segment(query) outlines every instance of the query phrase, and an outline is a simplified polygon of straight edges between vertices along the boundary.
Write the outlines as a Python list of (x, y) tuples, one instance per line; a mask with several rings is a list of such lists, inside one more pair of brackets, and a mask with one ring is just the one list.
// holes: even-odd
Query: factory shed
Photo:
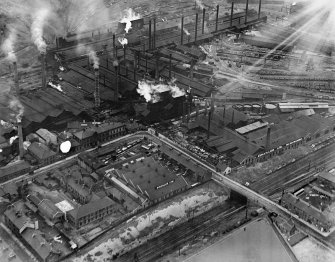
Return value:
[(115, 210), (114, 211), (115, 202), (107, 196), (103, 198), (98, 200), (92, 201), (77, 208), (73, 209), (66, 214), (67, 219), (77, 228), (93, 222), (102, 220), (105, 217), (112, 214)]
[(60, 222), (64, 214), (51, 200), (47, 199), (43, 199), (38, 196), (34, 194), (27, 195), (27, 199), (33, 203), (38, 209), (41, 215), (43, 215), (47, 220), (53, 224)]
[(9, 180), (19, 176), (27, 173), (30, 171), (31, 167), (27, 162), (23, 160), (20, 160), (13, 163), (7, 165), (3, 167), (0, 167), (0, 181), (1, 183)]
[(47, 144), (52, 144), (57, 145), (57, 135), (53, 133), (46, 129), (40, 128), (42, 129), (37, 130), (36, 133), (39, 136), (44, 140), (45, 140)]
[(335, 185), (335, 176), (332, 174), (328, 172), (321, 172), (320, 174), (319, 172), (318, 178), (320, 178), (331, 183), (334, 187)]
[(252, 132), (259, 129), (266, 127), (269, 124), (266, 122), (262, 122), (258, 121), (256, 122), (255, 122), (251, 124), (244, 126), (235, 130), (237, 132), (242, 135), (244, 135), (250, 132)]
[(326, 110), (330, 109), (328, 103), (324, 103), (318, 102), (320, 103), (311, 102), (313, 103), (279, 103), (278, 106), (281, 112), (285, 113), (290, 112), (292, 112), (303, 109), (325, 110)]
[(53, 163), (55, 161), (56, 157), (56, 153), (48, 148), (47, 146), (41, 143), (35, 142), (33, 142), (28, 148), (29, 153), (33, 155), (37, 160), (39, 163), (44, 165)]

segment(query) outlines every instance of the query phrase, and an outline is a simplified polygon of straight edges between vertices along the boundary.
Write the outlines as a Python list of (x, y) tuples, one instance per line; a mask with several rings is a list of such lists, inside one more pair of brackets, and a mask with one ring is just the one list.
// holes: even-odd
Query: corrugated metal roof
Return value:
[(237, 129), (234, 131), (236, 131), (241, 134), (245, 134), (252, 131), (259, 129), (268, 125), (268, 123), (266, 122), (262, 123), (264, 122), (256, 121), (258, 122), (253, 123)]

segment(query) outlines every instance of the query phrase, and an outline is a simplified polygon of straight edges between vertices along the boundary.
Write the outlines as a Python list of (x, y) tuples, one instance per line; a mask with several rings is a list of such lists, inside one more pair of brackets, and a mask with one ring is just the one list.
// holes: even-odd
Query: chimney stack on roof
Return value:
[(21, 120), (18, 120), (17, 125), (18, 129), (19, 145), (19, 159), (22, 160), (24, 155), (23, 137), (22, 124)]
[(99, 68), (95, 68), (94, 70), (95, 78), (95, 90), (94, 94), (95, 102), (95, 106), (96, 108), (100, 107), (100, 95), (99, 78)]

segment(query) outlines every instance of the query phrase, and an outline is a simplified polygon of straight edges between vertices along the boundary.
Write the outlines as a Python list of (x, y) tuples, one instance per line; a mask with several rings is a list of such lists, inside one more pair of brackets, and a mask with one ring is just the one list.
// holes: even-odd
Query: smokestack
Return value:
[(231, 12), (230, 23), (230, 27), (234, 26), (233, 25), (233, 21), (234, 7), (234, 0), (233, 0), (231, 6)]
[(169, 79), (171, 79), (172, 75), (172, 55), (170, 52), (169, 59)]
[(246, 5), (245, 18), (245, 24), (246, 24), (248, 20), (247, 19), (248, 10), (249, 0), (246, 1)]
[(97, 68), (94, 69), (95, 77), (95, 91), (94, 95), (95, 101), (95, 106), (96, 108), (100, 107), (100, 95), (99, 78), (99, 69)]
[(115, 101), (118, 102), (119, 86), (119, 65), (116, 69), (116, 88), (114, 96)]
[(115, 38), (115, 34), (113, 34), (113, 49), (114, 57), (116, 57), (116, 47), (115, 49), (116, 45)]
[(17, 122), (18, 131), (19, 141), (19, 159), (22, 160), (24, 155), (23, 137), (22, 124), (21, 120), (20, 118)]
[(223, 122), (225, 120), (225, 116), (226, 110), (225, 104), (223, 107)]
[(204, 7), (203, 12), (202, 27), (202, 34), (204, 34), (205, 22), (205, 15), (206, 11)]
[(259, 0), (259, 6), (258, 15), (258, 19), (260, 19), (261, 10), (262, 0)]
[(183, 41), (184, 31), (183, 29), (184, 25), (184, 18), (182, 15), (181, 22), (181, 45), (183, 45)]
[(195, 43), (197, 41), (197, 37), (198, 25), (198, 13), (196, 13), (195, 29)]
[(45, 53), (41, 53), (41, 57), (42, 71), (42, 88), (45, 88), (46, 86), (46, 64)]
[(156, 61), (155, 70), (155, 79), (158, 80), (159, 78), (159, 58), (157, 53), (155, 60), (156, 60), (155, 63)]
[(151, 26), (151, 20), (149, 20), (149, 50), (151, 50), (151, 44), (152, 40), (151, 37), (152, 39), (151, 34), (151, 29), (152, 31)]
[(154, 24), (153, 39), (153, 48), (156, 48), (156, 18), (154, 18)]
[(219, 11), (219, 5), (217, 5), (216, 19), (216, 24), (215, 31), (218, 31), (218, 25)]
[(19, 93), (19, 84), (18, 75), (17, 64), (15, 60), (13, 63), (14, 79), (15, 87), (15, 91), (18, 96)]
[(231, 121), (233, 125), (234, 123), (234, 114), (235, 110), (233, 108), (232, 115), (232, 120)]
[(266, 141), (265, 150), (268, 151), (270, 150), (270, 145), (271, 131), (271, 127), (268, 127), (267, 132)]

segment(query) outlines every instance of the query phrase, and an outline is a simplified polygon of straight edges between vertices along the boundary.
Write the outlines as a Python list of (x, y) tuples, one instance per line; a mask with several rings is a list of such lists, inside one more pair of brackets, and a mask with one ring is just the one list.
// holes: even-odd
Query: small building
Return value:
[(19, 201), (14, 203), (8, 206), (7, 209), (4, 213), (4, 220), (6, 225), (16, 236), (20, 237), (23, 231), (27, 228), (33, 228), (33, 230), (36, 226), (38, 229), (38, 223), (26, 215), (25, 210), (24, 204), (22, 200)]
[(68, 177), (66, 183), (66, 189), (79, 203), (84, 204), (88, 203), (91, 199), (92, 196), (90, 191), (89, 189), (84, 183), (80, 184), (75, 181), (72, 177)]
[(27, 173), (31, 170), (31, 166), (25, 161), (24, 160), (20, 160), (13, 163), (11, 163), (5, 166), (0, 168), (0, 183), (2, 183), (17, 177)]
[(326, 182), (331, 183), (331, 185), (335, 187), (335, 175), (332, 174), (328, 172), (321, 172), (320, 174), (319, 172), (318, 179), (325, 181), (328, 181)]
[(52, 144), (57, 145), (57, 135), (51, 132), (46, 129), (45, 129), (42, 128), (37, 131), (36, 130), (36, 134), (44, 140), (46, 144)]
[(33, 203), (38, 209), (41, 215), (49, 222), (54, 225), (55, 224), (62, 221), (63, 216), (64, 218), (64, 214), (51, 200), (47, 199), (44, 199), (37, 195), (33, 194), (27, 196), (27, 199)]
[(52, 163), (55, 162), (56, 158), (56, 153), (50, 149), (45, 145), (41, 143), (35, 142), (33, 142), (28, 148), (29, 153), (34, 157), (35, 157), (39, 164), (43, 165), (47, 165)]
[(77, 132), (73, 134), (74, 139), (81, 144), (81, 148), (95, 147), (98, 143), (102, 143), (110, 140), (119, 136), (124, 135), (126, 131), (126, 126), (122, 123), (114, 122), (112, 123), (106, 123), (96, 126), (92, 126), (85, 129)]
[(115, 212), (114, 207), (115, 204), (113, 200), (106, 196), (104, 198), (90, 202), (72, 210), (66, 213), (66, 217), (69, 222), (75, 227), (78, 228), (89, 224), (97, 221), (101, 221), (106, 217), (114, 213)]

